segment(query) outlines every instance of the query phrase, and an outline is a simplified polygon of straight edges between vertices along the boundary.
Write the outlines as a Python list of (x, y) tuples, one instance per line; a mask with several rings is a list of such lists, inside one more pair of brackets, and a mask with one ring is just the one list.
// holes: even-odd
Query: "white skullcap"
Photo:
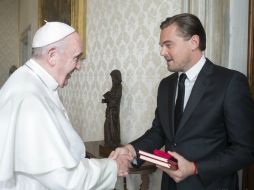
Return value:
[(46, 24), (40, 28), (39, 28), (35, 34), (33, 39), (32, 46), (33, 48), (42, 47), (58, 41), (69, 35), (74, 32), (75, 32), (75, 29), (72, 27), (64, 23), (58, 22), (46, 22)]

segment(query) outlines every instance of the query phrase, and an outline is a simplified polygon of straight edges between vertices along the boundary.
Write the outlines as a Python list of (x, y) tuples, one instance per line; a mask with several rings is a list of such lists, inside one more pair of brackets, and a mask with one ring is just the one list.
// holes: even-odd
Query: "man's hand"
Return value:
[(128, 144), (123, 147), (119, 147), (114, 150), (116, 151), (112, 151), (108, 158), (110, 158), (114, 160), (116, 160), (118, 168), (118, 175), (121, 176), (126, 176), (128, 175), (128, 171), (131, 166), (131, 162), (134, 158), (136, 155), (134, 148), (130, 145)]
[(195, 166), (194, 162), (191, 162), (187, 160), (183, 157), (175, 152), (172, 152), (168, 151), (174, 158), (178, 160), (178, 170), (173, 170), (160, 166), (157, 165), (158, 168), (168, 174), (174, 181), (178, 183), (179, 182), (183, 180), (189, 176), (193, 175), (195, 171)]
[(118, 156), (123, 154), (127, 154), (129, 156), (129, 160), (131, 161), (136, 157), (136, 153), (134, 147), (132, 145), (128, 144), (122, 147), (120, 147), (116, 148), (114, 151), (113, 150), (109, 156), (109, 158), (116, 159), (117, 159)]

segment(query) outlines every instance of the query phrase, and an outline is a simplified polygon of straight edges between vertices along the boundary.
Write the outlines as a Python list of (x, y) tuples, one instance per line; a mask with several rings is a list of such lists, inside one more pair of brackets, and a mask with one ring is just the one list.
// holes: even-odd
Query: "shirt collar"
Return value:
[[(187, 76), (188, 80), (190, 80), (191, 81), (196, 79), (200, 71), (204, 65), (206, 61), (206, 59), (204, 55), (202, 55), (202, 56), (198, 62), (187, 71), (185, 72)], [(179, 75), (181, 74), (180, 72)]]
[(48, 88), (54, 91), (55, 90), (57, 90), (58, 86), (59, 86), (55, 79), (42, 67), (34, 60), (32, 59), (30, 59), (26, 64), (28, 67), (32, 69), (35, 73), (42, 81)]

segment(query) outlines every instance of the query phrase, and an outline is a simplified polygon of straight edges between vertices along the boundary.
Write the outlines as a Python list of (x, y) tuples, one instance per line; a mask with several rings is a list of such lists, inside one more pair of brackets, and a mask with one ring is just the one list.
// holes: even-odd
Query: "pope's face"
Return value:
[(169, 71), (174, 72), (184, 72), (188, 70), (191, 66), (192, 52), (192, 48), (191, 39), (189, 40), (184, 39), (180, 34), (176, 25), (173, 24), (163, 29), (162, 30), (160, 36), (160, 45), (161, 47), (160, 54), (165, 58), (167, 66)]
[(67, 85), (72, 73), (76, 70), (80, 70), (81, 68), (81, 62), (80, 58), (81, 58), (83, 52), (83, 48), (81, 40), (78, 34), (76, 33), (72, 33), (68, 38), (62, 50), (60, 50), (56, 67), (57, 67), (57, 80), (59, 84), (60, 87), (63, 87)]

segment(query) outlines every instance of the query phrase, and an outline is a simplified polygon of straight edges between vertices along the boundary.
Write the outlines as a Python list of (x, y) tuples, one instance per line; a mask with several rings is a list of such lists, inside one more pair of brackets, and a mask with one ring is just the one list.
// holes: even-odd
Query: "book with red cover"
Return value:
[(155, 164), (158, 165), (174, 170), (176, 170), (178, 169), (177, 160), (171, 155), (170, 154), (160, 150), (154, 150), (154, 154), (149, 153), (141, 150), (139, 150), (139, 158), (141, 159)]

